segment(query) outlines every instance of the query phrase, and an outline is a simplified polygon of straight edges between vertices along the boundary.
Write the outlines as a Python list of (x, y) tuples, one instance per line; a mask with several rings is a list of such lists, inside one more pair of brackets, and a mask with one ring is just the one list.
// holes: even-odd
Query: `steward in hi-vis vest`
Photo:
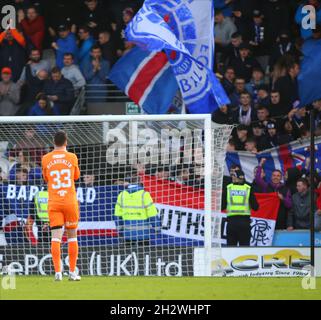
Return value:
[(245, 179), (243, 171), (237, 170), (231, 173), (232, 184), (229, 184), (223, 192), (222, 203), (222, 210), (226, 209), (227, 215), (227, 246), (250, 246), (251, 234), (251, 209), (258, 211), (259, 205), (253, 192), (251, 186), (245, 183)]
[(48, 213), (48, 191), (39, 191), (35, 196), (34, 200), (35, 208), (35, 218), (36, 224), (38, 228), (38, 242), (50, 242), (49, 216)]
[(138, 177), (133, 177), (132, 182), (118, 195), (117, 202), (115, 206), (115, 215), (118, 219), (116, 221), (121, 237), (126, 241), (149, 241), (160, 228), (160, 220), (157, 216), (158, 212), (149, 192), (145, 191), (143, 186), (138, 181)]

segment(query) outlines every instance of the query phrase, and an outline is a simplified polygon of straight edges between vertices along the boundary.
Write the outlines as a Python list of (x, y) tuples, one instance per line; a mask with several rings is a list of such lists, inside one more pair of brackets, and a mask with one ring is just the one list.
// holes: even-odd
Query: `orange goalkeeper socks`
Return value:
[(61, 272), (61, 241), (62, 240), (58, 239), (53, 238), (51, 244), (51, 251), (54, 267), (56, 273), (59, 272)]
[(71, 238), (69, 239), (68, 240), (68, 248), (69, 262), (69, 266), (70, 272), (75, 272), (77, 260), (78, 258), (78, 245), (77, 238)]

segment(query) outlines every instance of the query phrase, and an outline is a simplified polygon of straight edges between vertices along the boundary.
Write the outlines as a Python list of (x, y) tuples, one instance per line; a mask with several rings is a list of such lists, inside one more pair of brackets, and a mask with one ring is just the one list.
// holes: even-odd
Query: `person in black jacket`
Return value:
[(232, 116), (230, 111), (228, 107), (225, 105), (223, 106), (213, 113), (212, 117), (212, 121), (219, 124), (232, 124), (233, 122)]
[(285, 110), (287, 115), (292, 109), (295, 102), (299, 100), (298, 86), (297, 77), (298, 76), (300, 71), (300, 67), (298, 63), (293, 61), (287, 69), (287, 74), (277, 80), (274, 86), (274, 90), (280, 92), (280, 97), (282, 106), (287, 109)]
[(85, 3), (85, 7), (82, 11), (80, 15), (82, 24), (85, 25), (90, 28), (90, 32), (96, 39), (98, 36), (99, 32), (100, 32), (106, 29), (111, 29), (111, 17), (106, 14), (110, 12), (105, 11), (103, 5), (101, 4), (96, 0), (86, 0)]
[(242, 39), (242, 35), (240, 33), (236, 32), (232, 34), (231, 39), (231, 43), (224, 48), (223, 50), (222, 61), (223, 61), (225, 65), (230, 65), (234, 59), (236, 59), (240, 57), (239, 48), (243, 41)]
[(222, 81), (222, 85), (227, 94), (228, 95), (234, 94), (233, 93), (235, 89), (234, 83), (235, 79), (235, 70), (231, 67), (227, 67), (225, 71), (223, 80)]
[(230, 65), (233, 67), (236, 73), (237, 77), (240, 77), (245, 79), (246, 83), (250, 82), (252, 75), (253, 69), (256, 68), (260, 68), (260, 64), (252, 57), (250, 55), (250, 48), (248, 44), (242, 43), (239, 48), (240, 56), (232, 61)]
[(66, 115), (70, 114), (74, 101), (75, 96), (74, 95), (74, 89), (72, 83), (68, 80), (63, 77), (59, 68), (56, 67), (52, 69), (51, 75), (51, 79), (46, 81), (44, 87), (44, 93), (47, 95), (48, 99), (54, 103), (60, 108), (61, 114)]
[(286, 31), (282, 31), (279, 36), (277, 40), (274, 44), (272, 48), (270, 57), (269, 61), (270, 69), (272, 71), (274, 66), (280, 58), (286, 56), (284, 55), (289, 55), (295, 57), (295, 58), (299, 58), (300, 54), (298, 50), (296, 49), (294, 44), (290, 39), (288, 34)]
[(257, 10), (253, 10), (253, 17), (250, 29), (249, 38), (249, 42), (253, 50), (253, 54), (259, 62), (263, 70), (265, 71), (268, 65), (270, 51), (270, 47), (272, 42), (269, 32), (268, 26), (261, 11)]
[(100, 46), (102, 50), (102, 55), (103, 59), (104, 59), (110, 63), (110, 66), (113, 66), (117, 59), (116, 47), (112, 35), (111, 37), (111, 32), (106, 30), (99, 33), (98, 40)]
[(0, 70), (4, 67), (9, 67), (12, 71), (12, 78), (13, 82), (17, 82), (20, 77), (25, 64), (27, 60), (27, 42), (23, 35), (16, 29), (10, 29), (3, 31), (0, 35)]

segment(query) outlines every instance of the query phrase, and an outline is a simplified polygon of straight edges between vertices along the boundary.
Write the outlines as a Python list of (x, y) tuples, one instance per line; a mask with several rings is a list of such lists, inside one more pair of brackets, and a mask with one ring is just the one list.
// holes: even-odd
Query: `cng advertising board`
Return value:
[[(266, 247), (262, 248), (246, 247), (240, 247), (238, 248), (222, 248), (222, 265), (224, 270), (224, 274), (229, 277), (303, 277), (309, 275), (310, 255), (310, 248), (286, 248)], [(204, 249), (200, 248), (194, 248), (194, 276), (203, 276), (205, 273), (200, 262), (204, 259)], [(321, 249), (317, 249), (316, 259), (316, 275), (321, 276)]]

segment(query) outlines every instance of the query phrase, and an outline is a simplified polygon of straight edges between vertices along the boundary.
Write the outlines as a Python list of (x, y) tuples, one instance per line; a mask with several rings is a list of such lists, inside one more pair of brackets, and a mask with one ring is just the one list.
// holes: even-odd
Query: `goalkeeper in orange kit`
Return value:
[(78, 165), (78, 159), (76, 155), (67, 151), (67, 134), (63, 131), (58, 131), (54, 137), (54, 141), (55, 149), (51, 152), (45, 155), (42, 159), (42, 170), (44, 179), (48, 186), (48, 192), (49, 196), (48, 203), (48, 210), (51, 233), (51, 250), (55, 272), (55, 281), (62, 281), (61, 256), (61, 242), (63, 234), (63, 226), (66, 230), (68, 239), (69, 268), (70, 266), (69, 280), (76, 281), (82, 280), (76, 272), (76, 264), (78, 257), (78, 251), (77, 232), (79, 217), (79, 206), (77, 201), (75, 185), (74, 181), (79, 179), (80, 175), (80, 171)]

